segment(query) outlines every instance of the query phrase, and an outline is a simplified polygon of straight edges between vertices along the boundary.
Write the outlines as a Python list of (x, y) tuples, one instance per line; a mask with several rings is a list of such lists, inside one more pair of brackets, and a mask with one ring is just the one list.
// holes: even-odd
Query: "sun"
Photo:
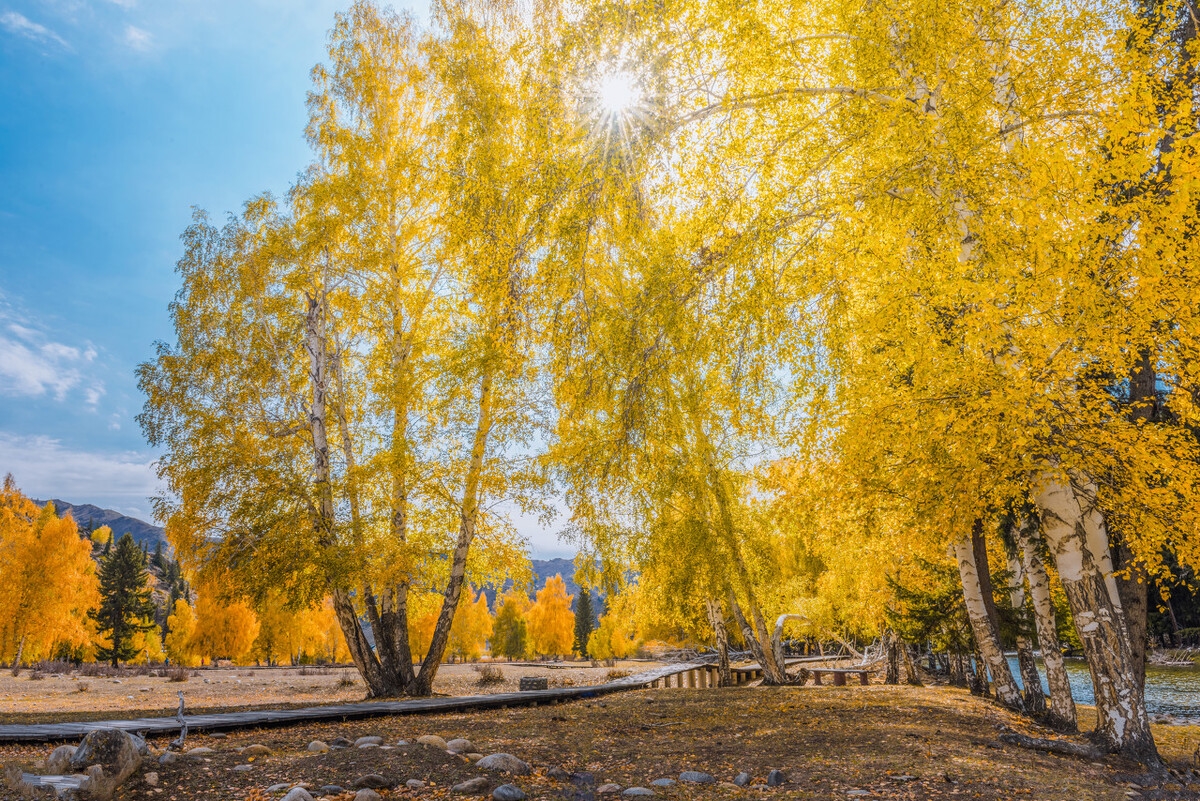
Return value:
[(642, 98), (635, 79), (631, 74), (621, 71), (614, 71), (601, 76), (597, 85), (597, 99), (600, 107), (606, 115), (621, 116), (626, 114), (639, 105)]

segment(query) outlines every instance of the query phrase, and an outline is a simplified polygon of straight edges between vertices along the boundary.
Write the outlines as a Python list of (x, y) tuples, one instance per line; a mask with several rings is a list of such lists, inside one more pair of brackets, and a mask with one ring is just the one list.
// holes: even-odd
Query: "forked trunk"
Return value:
[(893, 631), (887, 631), (884, 636), (885, 647), (886, 651), (885, 684), (892, 685), (899, 685), (900, 657), (899, 653), (900, 639)]
[[(1044, 476), (1034, 498), (1041, 516), (1044, 535), (1057, 564), (1059, 574), (1091, 672), (1097, 713), (1096, 738), (1110, 750), (1151, 765), (1160, 764), (1147, 716), (1142, 689), (1137, 683), (1129, 637), (1112, 577), (1103, 575), (1101, 565), (1109, 563), (1108, 544), (1102, 515), (1096, 506), (1094, 485), (1084, 484), (1082, 490), (1054, 476)], [(1091, 548), (1100, 549), (1098, 559)]]
[(1049, 578), (1042, 560), (1035, 532), (1028, 521), (1017, 529), (1018, 545), (1022, 558), (1022, 566), (1028, 585), (1038, 643), (1040, 647), (1050, 693), (1049, 707), (1046, 713), (1046, 723), (1064, 731), (1074, 731), (1078, 728), (1076, 710), (1057, 632), (1055, 615), (1050, 594)]
[(475, 535), (478, 516), (482, 474), (488, 439), (493, 421), (493, 380), (490, 372), (485, 372), (480, 384), (479, 415), (464, 487), (463, 499), (461, 504), (459, 532), (452, 558), (450, 573), (439, 616), (426, 655), (419, 672), (408, 687), (408, 694), (416, 696), (432, 695), (432, 686), (444, 655), (463, 585), (470, 546)]
[(954, 555), (958, 564), (969, 621), (976, 641), (979, 664), (978, 672), (981, 688), (986, 680), (985, 669), (990, 675), (999, 702), (1013, 709), (1024, 710), (1022, 698), (1003, 653), (994, 621), (989, 613), (987, 601), (981, 581), (981, 576), (987, 564), (977, 565), (974, 538), (983, 536), (977, 525), (971, 539), (960, 541), (953, 545)]

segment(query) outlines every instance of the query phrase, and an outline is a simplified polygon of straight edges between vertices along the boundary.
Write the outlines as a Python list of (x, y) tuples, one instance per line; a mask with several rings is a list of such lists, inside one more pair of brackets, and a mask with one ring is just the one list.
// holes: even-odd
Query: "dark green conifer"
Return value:
[(111, 639), (111, 647), (99, 647), (97, 654), (98, 660), (109, 661), (115, 667), (122, 661), (128, 661), (138, 654), (132, 643), (133, 634), (152, 629), (155, 609), (148, 583), (145, 554), (127, 531), (101, 562), (99, 575), (101, 600), (100, 608), (90, 613), (100, 634)]
[(583, 657), (588, 657), (587, 645), (590, 634), (594, 628), (594, 620), (590, 590), (582, 587), (575, 604), (575, 637), (574, 650)]

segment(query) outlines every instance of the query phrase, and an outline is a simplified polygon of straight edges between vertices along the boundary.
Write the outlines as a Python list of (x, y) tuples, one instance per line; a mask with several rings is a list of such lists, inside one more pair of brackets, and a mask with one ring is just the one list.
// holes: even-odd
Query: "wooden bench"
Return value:
[(845, 669), (823, 668), (808, 668), (809, 673), (813, 676), (814, 684), (818, 686), (823, 686), (821, 679), (822, 675), (828, 675), (833, 677), (833, 686), (846, 686), (847, 682), (846, 679), (847, 675), (857, 675), (862, 685), (869, 685), (869, 671), (865, 669)]

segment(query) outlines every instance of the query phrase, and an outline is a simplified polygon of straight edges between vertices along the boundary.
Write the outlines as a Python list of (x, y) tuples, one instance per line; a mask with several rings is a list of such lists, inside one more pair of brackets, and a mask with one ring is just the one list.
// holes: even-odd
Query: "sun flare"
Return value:
[(625, 72), (615, 71), (601, 77), (597, 86), (597, 96), (599, 104), (605, 113), (612, 115), (623, 115), (638, 105), (641, 99), (640, 92), (633, 76)]

